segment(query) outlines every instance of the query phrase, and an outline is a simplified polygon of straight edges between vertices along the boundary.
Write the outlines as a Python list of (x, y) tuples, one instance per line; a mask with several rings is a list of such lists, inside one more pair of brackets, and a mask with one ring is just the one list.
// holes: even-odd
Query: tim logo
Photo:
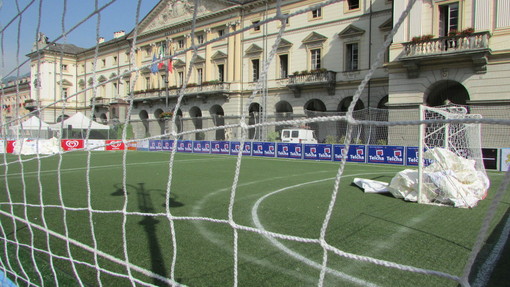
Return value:
[(205, 148), (208, 149), (210, 148), (209, 144), (205, 144)]
[(184, 148), (184, 143), (180, 143), (179, 146), (180, 148)]
[(188, 149), (191, 149), (192, 148), (192, 144), (190, 143), (188, 143)]
[(301, 151), (301, 147), (295, 147), (295, 151), (296, 153), (300, 153)]
[(215, 144), (215, 149), (219, 149), (220, 145), (219, 147), (219, 144)]
[(310, 147), (310, 152), (314, 154), (316, 153), (316, 149), (317, 148), (313, 147), (311, 149)]
[(229, 148), (229, 144), (224, 144), (224, 149), (228, 150)]
[(201, 150), (199, 149), (201, 149), (201, 144), (199, 143), (196, 144), (197, 149)]
[(324, 153), (329, 154), (331, 153), (331, 149), (329, 148), (324, 148)]
[(258, 145), (257, 148), (257, 150), (262, 151), (263, 150), (263, 146), (262, 145)]
[(235, 145), (235, 150), (239, 150), (240, 149), (240, 145), (238, 144)]
[(397, 157), (401, 157), (402, 155), (402, 151), (400, 150), (395, 150), (394, 152), (394, 156)]
[(288, 147), (287, 146), (283, 146), (283, 148), (282, 148), (284, 152), (288, 152)]
[(71, 148), (75, 148), (79, 146), (79, 142), (75, 140), (67, 140), (69, 141), (65, 141), (67, 142), (65, 143), (67, 147)]
[(245, 149), (246, 151), (250, 151), (250, 145), (245, 145)]
[(380, 149), (376, 150), (376, 155), (381, 156), (385, 155), (384, 154), (384, 151), (382, 150), (378, 150)]
[(269, 146), (269, 150), (270, 152), (274, 152), (274, 146)]
[(356, 154), (359, 155), (363, 155), (364, 154), (364, 150), (362, 149), (356, 149)]

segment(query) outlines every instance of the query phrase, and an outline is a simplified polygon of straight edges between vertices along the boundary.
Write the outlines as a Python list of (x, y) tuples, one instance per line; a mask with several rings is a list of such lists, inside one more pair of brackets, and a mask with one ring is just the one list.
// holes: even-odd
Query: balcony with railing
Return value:
[[(205, 100), (207, 96), (222, 95), (226, 95), (230, 90), (230, 83), (216, 82), (205, 82), (201, 85), (191, 84), (187, 85), (183, 92), (187, 98), (195, 96), (194, 97)], [(174, 87), (165, 88), (153, 89), (137, 91), (134, 92), (134, 99), (136, 100), (151, 101), (163, 99), (167, 97), (171, 99), (178, 97), (182, 88), (173, 86)]]
[(37, 110), (37, 101), (33, 99), (28, 99), (24, 101), (24, 105), (25, 109), (31, 112), (35, 110)]
[(403, 43), (403, 53), (399, 60), (401, 61), (408, 70), (408, 77), (417, 77), (419, 73), (419, 66), (425, 61), (435, 60), (454, 61), (461, 61), (468, 59), (472, 62), (473, 68), (476, 73), (486, 73), (487, 56), (490, 52), (489, 44), (490, 32), (481, 32), (476, 33), (461, 34), (452, 36), (435, 38), (429, 37), (414, 37), (412, 42)]
[(99, 108), (100, 107), (106, 107), (110, 105), (112, 101), (113, 100), (109, 98), (95, 97), (97, 98), (93, 98), (89, 101), (91, 102), (90, 106), (94, 106)]
[(318, 71), (314, 71), (301, 73), (295, 73), (294, 75), (290, 75), (288, 79), (287, 87), (294, 92), (294, 97), (300, 97), (301, 90), (305, 88), (312, 88), (325, 87), (329, 95), (335, 95), (336, 77), (336, 72), (333, 71), (321, 70)]

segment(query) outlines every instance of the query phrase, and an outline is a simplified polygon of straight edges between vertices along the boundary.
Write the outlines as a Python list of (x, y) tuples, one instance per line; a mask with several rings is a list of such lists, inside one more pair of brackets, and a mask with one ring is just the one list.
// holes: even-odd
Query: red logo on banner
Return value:
[(6, 150), (7, 153), (12, 153), (14, 152), (15, 144), (16, 146), (16, 141), (7, 141)]
[(116, 140), (107, 140), (106, 143), (106, 150), (110, 151), (113, 150), (124, 150), (125, 148), (125, 146), (123, 142)]
[(84, 147), (84, 141), (80, 139), (75, 139), (71, 140), (62, 140), (61, 145), (64, 150), (67, 151), (78, 149), (83, 149)]

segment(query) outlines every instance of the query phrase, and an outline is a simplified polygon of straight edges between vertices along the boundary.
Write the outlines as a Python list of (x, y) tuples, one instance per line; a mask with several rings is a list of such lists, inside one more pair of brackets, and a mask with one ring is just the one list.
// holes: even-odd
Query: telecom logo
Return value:
[(215, 143), (212, 148), (211, 151), (214, 153), (219, 153), (220, 151), (220, 145), (219, 143)]
[(256, 147), (257, 148), (253, 150), (253, 154), (256, 155), (263, 155), (264, 153), (263, 149), (263, 145), (261, 144), (257, 144)]
[(308, 158), (316, 158), (317, 156), (317, 151), (316, 147), (310, 147), (309, 152), (306, 152), (305, 150), (305, 157)]
[(294, 151), (290, 150), (290, 157), (297, 158), (301, 158), (302, 154), (301, 146), (295, 146), (294, 149)]
[(385, 161), (384, 154), (384, 150), (382, 149), (376, 149), (375, 151), (375, 155), (369, 155), (369, 160), (375, 162), (383, 162)]
[(279, 149), (277, 152), (277, 155), (281, 157), (287, 157), (289, 154), (289, 150), (288, 146), (282, 146), (280, 151)]
[(228, 143), (224, 143), (222, 148), (221, 148), (220, 152), (224, 153), (228, 153), (229, 151), (229, 145)]
[(326, 147), (324, 148), (322, 153), (320, 152), (318, 153), (318, 157), (321, 159), (331, 159), (331, 149), (330, 147)]
[(402, 150), (393, 150), (393, 155), (391, 156), (386, 156), (386, 159), (388, 163), (398, 164), (403, 163), (403, 157)]

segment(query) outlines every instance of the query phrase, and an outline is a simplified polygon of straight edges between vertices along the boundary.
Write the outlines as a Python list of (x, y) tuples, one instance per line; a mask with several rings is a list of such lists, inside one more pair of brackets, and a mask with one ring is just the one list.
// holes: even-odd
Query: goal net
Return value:
[[(317, 64), (325, 40), (309, 26), (306, 40), (297, 37), (296, 23), (321, 19), (333, 4), (338, 9), (350, 9), (368, 1), (308, 1), (304, 7), (297, 1), (247, 1), (172, 0), (150, 1), (157, 7), (145, 10), (153, 15), (144, 19), (140, 8), (145, 1), (80, 1), (95, 3), (90, 13), (74, 18), (81, 7), (76, 1), (61, 0), (60, 31), (49, 39), (41, 33), (44, 22), (55, 22), (55, 7), (41, 0), (18, 1), (7, 14), (0, 0), (0, 121), (0, 147), (3, 151), (0, 169), (0, 286), (205, 286), (316, 285), (321, 286), (468, 285), (476, 279), (485, 282), (496, 264), (508, 236), (508, 208), (498, 205), (507, 195), (510, 173), (494, 175), (498, 180), (487, 196), (489, 186), (480, 151), (480, 123), (495, 123), (471, 114), (463, 107), (423, 108), (423, 119), (398, 119), (373, 109), (365, 116), (354, 111), (365, 89), (380, 68), (393, 38), (417, 1), (409, 0), (402, 14), (395, 18), (388, 36), (382, 40), (374, 61), (360, 72), (362, 76), (350, 90), (352, 98), (340, 113), (304, 109), (303, 116), (293, 118), (285, 104), (275, 103), (267, 82), (278, 85), (291, 74), (283, 68), (292, 59), (281, 52), (296, 44), (312, 51)], [(373, 165), (371, 170), (355, 161), (365, 157), (371, 143), (381, 145), (396, 126), (408, 131), (422, 128), (419, 151), (420, 173), (424, 178), (418, 201), (447, 204), (443, 190), (434, 187), (453, 166), (473, 165), (473, 171), (456, 174), (482, 179), (480, 197), (491, 197), (479, 208), (457, 210), (410, 204), (394, 198), (360, 195), (348, 181), (359, 174), (390, 179), (402, 167)], [(279, 153), (278, 146), (266, 141), (273, 131), (300, 126), (312, 127), (324, 140), (330, 135), (337, 145), (285, 146), (280, 151), (290, 155), (284, 160), (259, 156)], [(112, 18), (132, 16), (133, 32), (103, 43), (100, 33), (108, 10), (114, 10)], [(66, 138), (76, 130), (64, 123), (68, 115), (80, 112), (96, 118), (79, 128), (80, 140)], [(88, 33), (95, 31), (93, 48), (81, 49), (66, 41), (72, 33), (89, 36), (79, 28), (89, 24)], [(332, 97), (331, 73), (315, 72), (313, 79), (329, 101)], [(101, 121), (113, 127), (109, 131), (118, 135), (115, 141), (96, 141), (93, 126)], [(28, 132), (22, 123), (34, 117), (54, 119), (50, 129), (39, 123)], [(243, 23), (230, 22), (233, 10), (247, 13), (266, 6)], [(303, 97), (310, 84), (306, 82), (289, 86), (294, 100)], [(24, 61), (21, 37), (31, 34), (30, 59)], [(255, 40), (243, 50), (225, 39), (242, 40), (247, 34)], [(366, 31), (351, 26), (343, 36), (355, 40)], [(455, 187), (451, 193), (458, 193), (459, 176), (440, 182), (444, 186)], [(192, 103), (208, 104), (208, 119)], [(20, 81), (29, 65), (29, 93), (24, 89), (26, 81)], [(6, 68), (12, 49), (16, 60), (14, 69)], [(314, 160), (291, 161), (293, 152), (305, 160), (309, 153)], [(479, 263), (481, 249), (493, 259)], [(349, 44), (351, 58), (357, 57), (358, 46)], [(437, 254), (442, 255), (446, 263), (437, 268)], [(268, 116), (271, 104), (283, 108)], [(394, 149), (391, 156), (402, 158), (402, 149)], [(377, 146), (373, 149), (377, 160), (384, 148)], [(121, 146), (126, 147), (115, 153), (100, 152)], [(228, 70), (251, 76), (245, 81)], [(497, 125), (510, 127), (510, 120), (498, 120)], [(494, 249), (484, 245), (490, 236), (495, 243)], [(202, 79), (205, 74), (213, 74), (220, 80)], [(113, 120), (102, 119), (106, 107)], [(264, 228), (262, 213), (273, 228)], [(221, 103), (233, 103), (230, 110), (223, 110)], [(71, 75), (76, 72), (88, 75), (82, 79)], [(466, 232), (464, 223), (477, 223)], [(167, 31), (164, 24), (172, 21), (175, 25)], [(220, 13), (209, 11), (227, 4)], [(240, 62), (228, 60), (231, 55), (239, 56)], [(273, 209), (264, 203), (271, 196)], [(336, 159), (332, 156), (334, 148), (340, 150)], [(192, 118), (183, 120), (183, 109)], [(371, 1), (388, 6), (390, 1)], [(284, 197), (280, 194), (292, 190), (291, 196)], [(357, 78), (357, 71), (344, 76)], [(454, 223), (443, 219), (452, 214)], [(428, 155), (430, 165), (421, 165)], [(357, 70), (358, 60), (349, 63)], [(435, 224), (445, 227), (436, 233)], [(327, 59), (342, 58), (333, 53)], [(40, 60), (45, 52), (51, 59)], [(472, 202), (461, 196), (460, 203)], [(388, 10), (376, 14), (390, 16)], [(121, 46), (128, 39), (131, 46)], [(270, 68), (280, 66), (278, 73)], [(106, 72), (109, 65), (117, 68)]]

